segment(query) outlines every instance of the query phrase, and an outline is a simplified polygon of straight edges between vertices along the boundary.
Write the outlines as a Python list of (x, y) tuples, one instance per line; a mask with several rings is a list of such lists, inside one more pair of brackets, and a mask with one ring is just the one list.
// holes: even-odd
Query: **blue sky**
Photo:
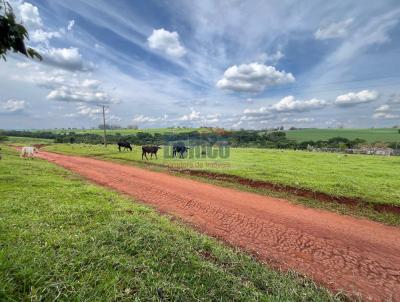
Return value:
[(29, 45), (40, 51), (45, 59), (40, 63), (14, 54), (10, 55), (7, 62), (0, 62), (0, 128), (15, 129), (81, 127), (96, 127), (101, 120), (99, 103), (108, 105), (107, 118), (109, 123), (123, 125), (137, 125), (142, 128), (173, 126), (220, 126), (228, 128), (260, 129), (283, 125), (287, 127), (376, 127), (400, 124), (400, 5), (397, 0), (367, 1), (240, 1), (236, 0), (168, 1), (124, 1), (86, 0), (78, 1), (40, 0), (30, 1), (12, 0), (14, 11), (30, 32)]

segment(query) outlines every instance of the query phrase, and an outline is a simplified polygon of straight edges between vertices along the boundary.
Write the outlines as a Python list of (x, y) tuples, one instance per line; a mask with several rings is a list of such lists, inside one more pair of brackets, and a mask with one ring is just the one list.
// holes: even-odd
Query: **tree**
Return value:
[(21, 53), (28, 57), (32, 58), (36, 58), (42, 61), (42, 56), (38, 52), (31, 48), (25, 46), (24, 40), (30, 38), (26, 29), (23, 25), (16, 22), (16, 19), (11, 6), (7, 1), (3, 0), (0, 3), (0, 57), (6, 60), (6, 56), (8, 51), (12, 51), (16, 53)]

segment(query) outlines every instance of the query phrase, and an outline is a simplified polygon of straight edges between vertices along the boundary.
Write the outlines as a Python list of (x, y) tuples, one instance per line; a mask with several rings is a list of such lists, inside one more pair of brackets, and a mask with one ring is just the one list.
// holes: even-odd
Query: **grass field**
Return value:
[(49, 144), (53, 142), (53, 140), (51, 139), (33, 138), (22, 137), (8, 136), (7, 139), (8, 140), (4, 143), (11, 144)]
[(327, 140), (333, 137), (344, 137), (353, 140), (357, 138), (363, 139), (370, 143), (377, 142), (399, 142), (400, 146), (400, 134), (398, 133), (398, 129), (388, 128), (364, 129), (348, 129), (344, 128), (342, 129), (306, 129), (286, 131), (286, 134), (289, 139), (293, 139), (299, 141), (299, 142), (311, 140), (315, 141), (320, 140)]
[[(279, 184), (283, 184), (325, 193), (335, 196), (353, 197), (360, 198), (367, 202), (381, 204), (391, 204), (400, 205), (400, 157), (392, 157), (357, 155), (348, 155), (328, 153), (317, 153), (301, 151), (243, 148), (231, 148), (230, 157), (226, 159), (209, 160), (205, 159), (185, 159), (177, 160), (163, 159), (163, 149), (159, 153), (159, 159), (148, 162), (169, 166), (183, 168), (195, 168), (244, 177), (250, 179), (261, 180)], [(142, 163), (140, 148), (135, 146), (133, 152), (118, 152), (116, 146), (105, 147), (98, 145), (73, 145), (62, 144), (46, 147), (50, 151), (87, 156), (95, 156), (106, 159), (123, 160), (133, 163)], [(217, 167), (205, 166), (210, 163), (217, 163), (221, 165)]]
[(45, 161), (20, 159), (10, 148), (2, 146), (4, 155), (0, 163), (0, 301), (52, 301), (56, 299), (63, 301), (86, 301), (91, 300), (114, 301), (309, 301), (329, 301), (340, 300), (312, 282), (293, 273), (278, 273), (241, 252), (225, 246), (159, 214), (147, 207), (137, 204), (118, 194), (88, 183), (71, 173)]

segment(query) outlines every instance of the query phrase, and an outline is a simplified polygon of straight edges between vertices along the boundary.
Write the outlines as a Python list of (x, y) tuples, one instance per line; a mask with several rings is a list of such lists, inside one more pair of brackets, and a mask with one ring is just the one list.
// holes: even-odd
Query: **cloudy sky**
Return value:
[(0, 128), (13, 129), (80, 127), (96, 127), (101, 120), (99, 103), (107, 105), (107, 119), (109, 123), (125, 126), (135, 124), (142, 128), (173, 126), (215, 126), (256, 129), (278, 126), (315, 127), (366, 127), (391, 126), (400, 123), (400, 5), (398, 0), (354, 1), (217, 0), (188, 1), (182, 0), (115, 1), (103, 0), (33, 0), (29, 2), (13, 0), (14, 12), (30, 32), (29, 45), (37, 49), (45, 58), (41, 63), (13, 54), (0, 63)]

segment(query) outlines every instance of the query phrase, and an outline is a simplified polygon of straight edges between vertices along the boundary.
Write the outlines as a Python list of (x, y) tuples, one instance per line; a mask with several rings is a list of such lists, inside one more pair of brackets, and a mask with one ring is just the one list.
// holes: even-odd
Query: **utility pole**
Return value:
[(104, 146), (107, 147), (106, 134), (106, 130), (105, 115), (105, 107), (106, 106), (102, 105), (103, 121), (103, 125), (104, 135), (103, 140), (104, 138)]
[(103, 137), (103, 142), (105, 147), (107, 147), (106, 133), (106, 129), (105, 114), (105, 107), (107, 106), (103, 105), (97, 105), (101, 107), (102, 107), (103, 121), (103, 132), (104, 130)]

